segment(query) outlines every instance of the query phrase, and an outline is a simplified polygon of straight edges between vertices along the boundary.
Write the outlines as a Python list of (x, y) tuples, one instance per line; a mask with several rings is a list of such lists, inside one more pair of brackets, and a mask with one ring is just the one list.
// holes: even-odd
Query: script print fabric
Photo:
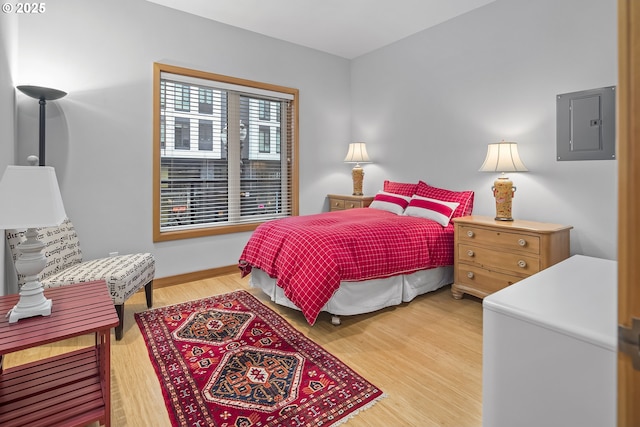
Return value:
[(136, 314), (136, 319), (147, 344), (150, 357), (160, 381), (168, 412), (173, 426), (205, 427), (294, 426), (335, 426), (385, 396), (381, 391), (328, 352), (293, 328), (281, 317), (244, 290)]
[(303, 216), (297, 216), (263, 223), (255, 230), (241, 255), (239, 265), (244, 275), (250, 273), (252, 267), (259, 268), (277, 280), (277, 285), (283, 288), (285, 295), (301, 310), (309, 324), (313, 325), (321, 309), (336, 291), (342, 281), (359, 281), (415, 272), (423, 269), (453, 265), (453, 224), (443, 227), (433, 220), (399, 215), (376, 209), (360, 208)]

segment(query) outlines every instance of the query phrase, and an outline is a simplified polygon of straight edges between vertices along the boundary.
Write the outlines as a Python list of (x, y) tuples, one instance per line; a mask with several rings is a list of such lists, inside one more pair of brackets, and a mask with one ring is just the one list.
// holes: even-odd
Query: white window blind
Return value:
[(236, 225), (256, 223), (292, 215), (294, 211), (293, 194), (295, 134), (295, 90), (280, 92), (253, 82), (246, 86), (231, 78), (227, 81), (218, 76), (181, 69), (177, 74), (173, 66), (171, 72), (160, 70), (157, 79), (159, 101), (154, 104), (158, 107), (155, 134), (159, 140), (155, 146), (159, 152), (158, 200), (156, 204), (155, 237), (182, 231), (223, 228)]

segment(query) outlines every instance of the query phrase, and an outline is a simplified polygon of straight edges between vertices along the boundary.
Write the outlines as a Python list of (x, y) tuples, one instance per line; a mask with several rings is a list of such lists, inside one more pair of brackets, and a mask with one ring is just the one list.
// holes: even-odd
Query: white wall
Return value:
[(574, 225), (570, 252), (611, 259), (616, 259), (617, 226), (617, 160), (556, 162), (556, 95), (617, 84), (617, 12), (615, 0), (498, 0), (493, 3), (354, 60), (352, 64), (352, 139), (367, 141), (369, 154), (377, 163), (365, 166), (365, 192), (372, 193), (380, 188), (384, 179), (415, 181), (421, 179), (433, 185), (458, 190), (468, 189), (476, 192), (474, 214), (494, 216), (495, 204), (490, 188), (495, 175), (477, 172), (485, 157), (487, 144), (504, 140), (518, 141), (521, 157), (531, 172), (510, 175), (517, 189), (514, 201), (514, 218)]
[[(13, 164), (15, 148), (15, 111), (16, 107), (14, 89), (12, 80), (13, 72), (13, 65), (16, 61), (17, 31), (17, 19), (15, 15), (2, 13), (0, 17), (0, 77), (0, 121), (0, 178), (8, 165)], [(5, 243), (3, 237), (0, 243), (0, 296), (13, 292), (13, 289), (7, 289), (3, 279), (5, 274)], [(0, 229), (0, 235), (4, 237), (4, 231)], [(0, 201), (1, 206), (9, 201)]]
[[(18, 70), (13, 83), (49, 86), (69, 92), (67, 97), (47, 103), (47, 164), (56, 168), (67, 213), (76, 225), (86, 257), (106, 256), (110, 252), (151, 251), (157, 258), (156, 278), (236, 264), (250, 233), (243, 233), (153, 244), (152, 238), (152, 63), (161, 62), (300, 89), (301, 213), (319, 212), (324, 206), (324, 195), (334, 190), (325, 178), (333, 170), (342, 171), (344, 164), (325, 155), (332, 145), (340, 145), (340, 154), (344, 157), (350, 134), (349, 61), (313, 50), (269, 38), (140, 0), (67, 0), (48, 5), (46, 13), (38, 16), (19, 16)], [(24, 164), (27, 156), (37, 152), (38, 102), (18, 93), (18, 163)]]
[(56, 167), (67, 212), (76, 224), (87, 257), (103, 256), (110, 252), (153, 251), (158, 261), (157, 278), (235, 264), (249, 233), (158, 243), (152, 243), (152, 128), (152, 62), (163, 62), (300, 89), (300, 166), (301, 214), (326, 210), (325, 194), (351, 192), (350, 166), (342, 163), (349, 142), (365, 140), (376, 163), (365, 166), (365, 193), (374, 194), (385, 179), (424, 180), (436, 186), (476, 190), (476, 214), (494, 215), (490, 188), (495, 176), (476, 172), (485, 156), (486, 144), (508, 138), (517, 141), (529, 173), (512, 176), (518, 189), (514, 201), (514, 215), (518, 218), (572, 224), (572, 252), (615, 259), (616, 231), (616, 161), (555, 162), (555, 94), (616, 84), (616, 0), (538, 0), (500, 0), (350, 62), (340, 58), (217, 23), (140, 0), (67, 0), (50, 5), (44, 14), (0, 17), (0, 95), (0, 138), (11, 140), (17, 120), (17, 153), (11, 144), (0, 144), (0, 164), (25, 163), (26, 156), (37, 152), (38, 103), (11, 88), (20, 84), (44, 85), (67, 91), (69, 96), (47, 104), (47, 163)]

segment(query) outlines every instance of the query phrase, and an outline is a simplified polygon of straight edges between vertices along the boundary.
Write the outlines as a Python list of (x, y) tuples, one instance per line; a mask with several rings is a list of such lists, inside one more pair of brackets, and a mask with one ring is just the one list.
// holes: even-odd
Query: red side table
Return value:
[(0, 296), (0, 355), (83, 335), (95, 333), (95, 345), (57, 356), (6, 369), (0, 375), (0, 425), (4, 427), (17, 426), (81, 426), (97, 421), (106, 426), (110, 427), (110, 329), (118, 325), (118, 317), (104, 280), (46, 289), (45, 296), (53, 301), (51, 316), (40, 316), (23, 319), (10, 325), (5, 314), (18, 302), (18, 295)]

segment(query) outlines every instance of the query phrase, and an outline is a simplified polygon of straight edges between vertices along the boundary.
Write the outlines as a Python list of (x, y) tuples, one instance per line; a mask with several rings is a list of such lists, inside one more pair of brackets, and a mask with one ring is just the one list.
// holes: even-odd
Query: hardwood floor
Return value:
[[(350, 420), (346, 425), (350, 427), (367, 426), (447, 426), (481, 426), (482, 360), (482, 302), (472, 297), (456, 300), (451, 297), (450, 286), (416, 298), (411, 302), (369, 314), (342, 318), (342, 326), (332, 326), (328, 313), (322, 313), (313, 328), (307, 324), (300, 312), (275, 305), (259, 290), (249, 288), (248, 278), (241, 279), (239, 273), (154, 289), (154, 308), (245, 288), (289, 321), (292, 325), (346, 363), (386, 393), (387, 397)], [(117, 427), (157, 427), (170, 426), (159, 383), (149, 359), (144, 341), (132, 314), (146, 310), (144, 292), (139, 292), (128, 300), (125, 306), (124, 338), (117, 342), (112, 334), (112, 426)], [(5, 367), (22, 364), (91, 344), (94, 337), (88, 336), (6, 355)]]

